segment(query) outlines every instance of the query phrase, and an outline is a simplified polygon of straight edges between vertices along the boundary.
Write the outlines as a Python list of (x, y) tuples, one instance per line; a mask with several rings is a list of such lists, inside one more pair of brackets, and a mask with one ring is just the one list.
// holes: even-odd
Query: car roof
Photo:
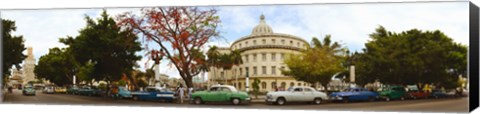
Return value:
[(211, 87), (225, 87), (231, 89), (229, 90), (237, 91), (237, 90), (234, 86), (228, 85), (215, 85)]

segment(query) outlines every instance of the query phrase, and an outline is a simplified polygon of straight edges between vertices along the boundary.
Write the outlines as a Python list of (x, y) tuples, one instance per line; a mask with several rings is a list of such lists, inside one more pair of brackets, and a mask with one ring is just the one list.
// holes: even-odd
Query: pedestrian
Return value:
[(192, 92), (193, 94), (193, 88), (191, 86), (188, 90), (188, 99), (192, 98), (191, 97)]
[(180, 86), (177, 90), (179, 103), (182, 104), (183, 104), (183, 98), (185, 93), (184, 92), (183, 86), (181, 84)]

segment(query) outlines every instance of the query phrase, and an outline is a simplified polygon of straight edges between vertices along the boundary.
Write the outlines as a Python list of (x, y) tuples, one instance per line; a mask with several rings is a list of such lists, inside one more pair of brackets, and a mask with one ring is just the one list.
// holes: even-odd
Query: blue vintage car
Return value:
[(133, 100), (143, 100), (156, 101), (160, 101), (173, 102), (175, 98), (174, 93), (166, 88), (156, 87), (149, 87), (145, 88), (145, 91), (141, 91), (133, 92), (131, 93), (133, 98)]
[(329, 95), (330, 100), (335, 101), (341, 101), (345, 102), (356, 101), (373, 101), (378, 98), (379, 94), (375, 92), (370, 91), (364, 88), (350, 88), (346, 89), (342, 92), (335, 92)]

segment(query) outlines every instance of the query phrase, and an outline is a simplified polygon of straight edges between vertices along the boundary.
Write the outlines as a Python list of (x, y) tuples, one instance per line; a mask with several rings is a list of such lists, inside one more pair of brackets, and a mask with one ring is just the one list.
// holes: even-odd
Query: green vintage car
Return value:
[(400, 86), (393, 86), (389, 87), (385, 90), (380, 92), (380, 98), (385, 100), (388, 101), (392, 100), (393, 99), (397, 99), (404, 100), (407, 94), (405, 93), (407, 93), (404, 87)]
[(207, 102), (230, 102), (235, 105), (241, 104), (242, 103), (246, 103), (250, 102), (251, 99), (247, 93), (245, 92), (238, 91), (235, 87), (228, 85), (217, 85), (212, 87), (206, 91), (202, 91), (196, 92), (191, 95), (191, 100), (196, 104), (201, 104)]

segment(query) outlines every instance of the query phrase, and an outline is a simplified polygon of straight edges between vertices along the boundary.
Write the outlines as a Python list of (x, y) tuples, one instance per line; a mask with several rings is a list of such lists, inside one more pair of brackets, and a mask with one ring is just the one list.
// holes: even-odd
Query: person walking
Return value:
[(178, 95), (179, 99), (178, 99), (180, 104), (183, 104), (183, 99), (185, 92), (184, 94), (184, 89), (182, 85), (180, 85), (180, 86), (177, 90)]
[(193, 88), (191, 86), (188, 90), (188, 99), (191, 99), (191, 95), (193, 92)]

